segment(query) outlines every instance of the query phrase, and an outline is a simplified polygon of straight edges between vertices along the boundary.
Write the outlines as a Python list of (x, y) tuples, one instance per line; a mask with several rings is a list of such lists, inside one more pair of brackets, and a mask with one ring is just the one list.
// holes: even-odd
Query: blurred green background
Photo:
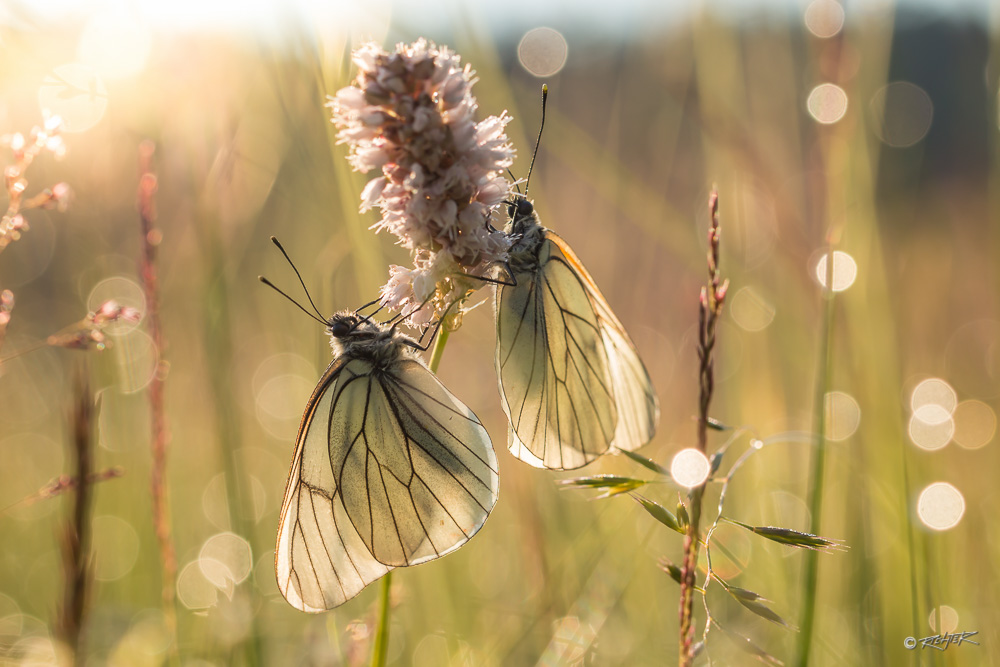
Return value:
[[(755, 454), (732, 484), (725, 514), (748, 523), (809, 530), (810, 444), (780, 435), (815, 430), (819, 402), (829, 405), (822, 535), (846, 541), (849, 551), (820, 555), (815, 665), (1000, 665), (1000, 548), (995, 430), (1000, 388), (998, 85), (1000, 69), (1000, 15), (972, 2), (944, 13), (919, 5), (816, 3), (727, 3), (713, 13), (632, 3), (580, 9), (510, 5), (343, 3), (327, 7), (108, 5), (100, 11), (69, 4), (12, 4), (0, 18), (0, 133), (28, 132), (46, 107), (64, 116), (68, 154), (60, 162), (42, 155), (28, 171), (29, 193), (65, 180), (76, 193), (67, 212), (28, 210), (29, 231), (0, 255), (0, 286), (17, 297), (0, 358), (29, 348), (110, 298), (144, 310), (139, 282), (140, 228), (135, 206), (140, 142), (155, 141), (163, 350), (153, 347), (147, 325), (117, 327), (103, 353), (46, 347), (0, 363), (0, 657), (6, 665), (67, 661), (54, 630), (65, 579), (60, 547), (72, 496), (34, 497), (51, 479), (73, 472), (70, 418), (74, 376), (83, 365), (97, 394), (95, 467), (120, 466), (125, 475), (96, 485), (92, 509), (93, 587), (83, 630), (82, 665), (366, 664), (374, 624), (376, 585), (334, 612), (310, 617), (287, 606), (273, 582), (273, 538), (298, 419), (330, 352), (323, 330), (255, 279), (262, 273), (297, 295), (295, 279), (267, 238), (280, 238), (324, 312), (356, 306), (375, 298), (390, 263), (409, 263), (390, 237), (368, 231), (377, 213), (356, 213), (364, 176), (350, 172), (323, 104), (351, 75), (348, 50), (362, 38), (390, 45), (422, 36), (453, 47), (477, 72), (481, 116), (510, 111), (516, 175), (523, 178), (539, 123), (541, 82), (549, 83), (549, 114), (530, 189), (542, 221), (570, 241), (623, 321), (648, 365), (663, 408), (658, 435), (641, 453), (664, 463), (695, 440), (697, 296), (705, 277), (707, 195), (716, 184), (721, 202), (723, 274), (732, 281), (720, 336), (714, 416), (777, 443)], [(678, 586), (656, 566), (661, 555), (680, 562), (681, 541), (625, 496), (587, 503), (586, 493), (558, 491), (559, 474), (530, 469), (505, 453), (506, 427), (494, 382), (492, 305), (487, 300), (449, 341), (439, 376), (486, 423), (501, 460), (501, 498), (482, 532), (452, 556), (395, 574), (390, 661), (399, 665), (663, 665), (676, 661)], [(177, 561), (178, 645), (173, 659), (160, 602), (161, 570), (151, 515), (148, 385), (160, 354), (167, 363), (166, 412), (171, 436), (168, 483)], [(717, 568), (734, 584), (769, 597), (776, 612), (795, 625), (802, 612), (804, 555), (729, 527), (720, 529)], [(790, 664), (798, 637), (747, 613), (715, 587), (708, 601), (718, 621)], [(815, 268), (831, 245), (853, 258), (857, 278), (833, 302), (829, 397), (819, 382), (825, 298)], [(977, 631), (978, 646), (906, 650), (902, 642), (943, 631)], [(712, 632), (707, 651), (719, 665), (753, 661), (723, 634)], [(583, 471), (642, 475), (635, 464), (608, 456)], [(672, 509), (678, 488), (662, 485), (649, 494)], [(745, 434), (732, 445), (736, 455), (750, 444)]]

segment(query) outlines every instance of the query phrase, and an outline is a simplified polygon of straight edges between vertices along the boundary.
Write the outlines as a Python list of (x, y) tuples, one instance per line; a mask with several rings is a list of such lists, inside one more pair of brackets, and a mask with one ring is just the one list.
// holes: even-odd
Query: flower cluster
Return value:
[(414, 268), (390, 266), (390, 279), (382, 289), (382, 304), (397, 310), (408, 306), (419, 310), (410, 317), (415, 324), (426, 323), (484, 283), (468, 276), (484, 276), (492, 265), (505, 260), (510, 241), (490, 223), (499, 206), (509, 195), (511, 187), (503, 172), (512, 164), (514, 152), (504, 131), (510, 119), (505, 113), (476, 122), (477, 101), (470, 91), (476, 80), (472, 69), (453, 52), (422, 39), (410, 45), (401, 44), (390, 54), (374, 43), (361, 46), (352, 56), (360, 71), (353, 85), (340, 90), (330, 101), (339, 141), (349, 145), (351, 165), (363, 174), (377, 168), (382, 172), (368, 183), (362, 194), (361, 211), (379, 208), (383, 217), (373, 228), (389, 230), (413, 256)]
[(4, 169), (4, 182), (8, 198), (7, 210), (0, 221), (0, 251), (16, 240), (28, 229), (28, 224), (19, 211), (34, 208), (57, 208), (64, 211), (71, 193), (66, 183), (59, 183), (33, 197), (25, 198), (28, 183), (25, 173), (35, 157), (43, 151), (49, 151), (59, 159), (66, 153), (66, 147), (61, 135), (62, 123), (61, 117), (46, 114), (43, 125), (34, 127), (27, 137), (20, 132), (0, 136), (0, 144), (9, 148), (13, 155), (13, 162)]
[(93, 346), (100, 350), (104, 350), (108, 344), (106, 334), (104, 330), (108, 325), (119, 321), (135, 323), (140, 322), (141, 316), (140, 311), (132, 307), (121, 306), (114, 300), (105, 301), (95, 312), (90, 313), (82, 320), (59, 332), (48, 337), (46, 341), (47, 345), (74, 349), (87, 350)]

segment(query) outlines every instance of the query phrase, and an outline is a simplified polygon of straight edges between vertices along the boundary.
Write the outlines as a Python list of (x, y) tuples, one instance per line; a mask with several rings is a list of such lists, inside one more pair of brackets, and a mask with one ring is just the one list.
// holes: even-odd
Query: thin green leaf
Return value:
[(725, 451), (721, 450), (714, 453), (710, 458), (710, 468), (709, 479), (714, 478), (714, 476), (718, 471), (721, 465)]
[(648, 458), (631, 451), (623, 450), (619, 450), (619, 452), (648, 469), (658, 474), (670, 477), (670, 471), (666, 468)]
[(746, 608), (755, 614), (763, 618), (786, 628), (793, 629), (791, 625), (782, 618), (765, 604), (767, 600), (754, 592), (744, 589), (728, 585), (724, 587), (730, 595)]
[(713, 418), (707, 418), (706, 424), (710, 429), (718, 431), (724, 431), (731, 430), (733, 428)]
[(752, 591), (734, 586), (724, 585), (727, 591), (734, 597), (742, 601), (770, 601), (758, 594)]
[(646, 485), (649, 481), (616, 475), (603, 474), (592, 476), (560, 480), (560, 484), (566, 488), (599, 489), (604, 491), (592, 499), (601, 499), (632, 491)]
[(771, 609), (761, 602), (753, 602), (747, 601), (737, 598), (738, 601), (747, 609), (759, 616), (776, 624), (789, 629), (795, 629)]
[(832, 540), (815, 535), (785, 528), (765, 526), (766, 527), (753, 526), (727, 518), (724, 519), (728, 522), (742, 527), (765, 538), (779, 543), (798, 548), (804, 548), (816, 550), (837, 550), (847, 548), (838, 541)]
[(684, 534), (684, 530), (678, 522), (677, 518), (662, 506), (657, 503), (638, 494), (633, 494), (632, 497), (651, 515), (658, 521), (669, 528), (681, 534)]

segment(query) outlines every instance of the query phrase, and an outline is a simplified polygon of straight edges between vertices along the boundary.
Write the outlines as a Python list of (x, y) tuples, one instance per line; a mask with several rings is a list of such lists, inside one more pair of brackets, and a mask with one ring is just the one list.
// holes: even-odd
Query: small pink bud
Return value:
[(120, 319), (130, 322), (137, 322), (141, 319), (141, 314), (139, 310), (135, 308), (127, 307), (123, 307), (120, 312)]
[(727, 279), (722, 285), (718, 287), (715, 293), (715, 301), (720, 304), (723, 302), (728, 291), (729, 283)]
[(119, 304), (114, 300), (110, 300), (103, 303), (99, 308), (96, 314), (111, 320), (121, 310)]

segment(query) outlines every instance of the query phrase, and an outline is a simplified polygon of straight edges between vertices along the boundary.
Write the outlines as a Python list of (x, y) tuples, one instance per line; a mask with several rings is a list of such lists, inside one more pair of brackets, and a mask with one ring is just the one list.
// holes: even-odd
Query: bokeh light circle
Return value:
[(112, 581), (122, 578), (132, 571), (138, 558), (140, 545), (138, 534), (131, 524), (116, 516), (110, 515), (101, 515), (93, 518), (92, 525), (94, 560), (94, 578), (99, 581)]
[(102, 79), (91, 66), (79, 63), (68, 63), (57, 67), (45, 77), (39, 91), (39, 106), (62, 118), (64, 132), (83, 132), (97, 124), (104, 116), (108, 102), (108, 92)]
[(148, 609), (137, 614), (130, 629), (121, 639), (111, 652), (109, 663), (119, 665), (141, 665), (162, 664), (162, 660), (155, 660), (156, 656), (160, 656), (167, 651), (171, 643), (171, 636), (161, 611), (153, 609)]
[[(858, 269), (857, 263), (848, 253), (841, 251), (834, 251), (833, 255), (832, 280), (832, 292), (840, 292), (846, 290), (856, 281)], [(829, 253), (825, 253), (818, 261), (815, 268), (814, 274), (820, 285), (826, 288), (827, 276), (827, 264)]]
[[(908, 427), (908, 433), (911, 440), (917, 447), (927, 451), (936, 451), (946, 446), (951, 440), (955, 431), (955, 425), (952, 417), (945, 412), (941, 406), (932, 405), (923, 407), (911, 415)], [(928, 421), (924, 421), (924, 417), (928, 417)]]
[(834, 0), (813, 0), (805, 10), (804, 21), (807, 28), (814, 36), (821, 38), (828, 38), (837, 35), (843, 28), (845, 17), (844, 8)]
[(692, 488), (700, 485), (705, 482), (710, 472), (710, 463), (706, 455), (694, 448), (688, 448), (682, 450), (675, 455), (671, 462), (670, 471), (675, 482), (686, 488)]
[(750, 332), (755, 332), (763, 330), (771, 324), (775, 315), (775, 309), (773, 305), (764, 299), (752, 287), (743, 287), (733, 296), (729, 306), (730, 314), (734, 322), (743, 329)]
[(826, 438), (832, 441), (843, 441), (855, 433), (859, 426), (861, 417), (860, 407), (853, 397), (843, 392), (835, 391), (826, 394), (825, 399), (826, 421)]
[(275, 438), (287, 438), (293, 434), (300, 419), (305, 405), (315, 386), (315, 381), (301, 375), (293, 374), (286, 374), (273, 376), (265, 382), (255, 397), (256, 415), (259, 423)]
[(809, 113), (816, 121), (822, 124), (832, 124), (842, 119), (848, 109), (848, 98), (846, 92), (836, 84), (825, 83), (817, 86), (811, 91), (807, 99), (806, 106)]
[(565, 38), (559, 31), (546, 27), (540, 27), (528, 31), (522, 38), (518, 46), (518, 57), (521, 64), (527, 71), (537, 77), (548, 77), (556, 74), (564, 68), (568, 55), (568, 45)]
[[(199, 561), (202, 565), (202, 571), (206, 578), (219, 588), (224, 590), (230, 583), (235, 584), (241, 583), (249, 576), (252, 566), (252, 552), (249, 542), (240, 536), (230, 532), (225, 532), (213, 536), (205, 542), (199, 554)], [(224, 568), (224, 573), (216, 568), (208, 568), (203, 564), (210, 561), (220, 563)]]
[(151, 336), (142, 329), (136, 328), (125, 335), (116, 337), (109, 349), (115, 360), (118, 381), (117, 388), (124, 393), (134, 393), (142, 390), (150, 384), (155, 376), (160, 365), (159, 352)]
[[(949, 383), (939, 378), (929, 378), (919, 382), (911, 393), (910, 404), (911, 410), (915, 412), (929, 406), (939, 406), (949, 417), (954, 411), (958, 402), (956, 393)], [(925, 416), (923, 421), (930, 421)]]
[(115, 301), (119, 306), (137, 309), (140, 317), (135, 321), (122, 318), (116, 321), (107, 323), (103, 329), (108, 335), (118, 336), (123, 335), (139, 326), (146, 313), (146, 303), (143, 289), (135, 280), (121, 276), (113, 276), (100, 281), (92, 288), (86, 300), (88, 312), (97, 312), (106, 302)]
[(933, 104), (928, 94), (921, 88), (912, 83), (904, 81), (898, 81), (887, 84), (874, 94), (871, 105), (874, 118), (873, 127), (879, 138), (889, 146), (902, 148), (914, 145), (926, 136), (931, 126), (933, 117)]
[(926, 526), (934, 530), (942, 531), (955, 527), (963, 517), (966, 507), (964, 497), (957, 488), (947, 482), (936, 482), (928, 486), (920, 493), (917, 503), (917, 514), (921, 522)]
[(955, 425), (954, 442), (964, 449), (974, 450), (983, 447), (991, 441), (995, 435), (997, 427), (997, 417), (994, 411), (989, 405), (977, 400), (967, 400), (960, 403), (956, 406), (953, 416)]
[(183, 568), (177, 578), (176, 583), (177, 598), (184, 606), (190, 609), (206, 609), (215, 605), (218, 600), (218, 589), (203, 573), (201, 565), (198, 561), (191, 561)]
[(928, 617), (928, 623), (932, 631), (941, 634), (946, 634), (954, 632), (958, 629), (959, 621), (959, 617), (958, 613), (953, 607), (946, 605), (941, 605), (931, 611)]

